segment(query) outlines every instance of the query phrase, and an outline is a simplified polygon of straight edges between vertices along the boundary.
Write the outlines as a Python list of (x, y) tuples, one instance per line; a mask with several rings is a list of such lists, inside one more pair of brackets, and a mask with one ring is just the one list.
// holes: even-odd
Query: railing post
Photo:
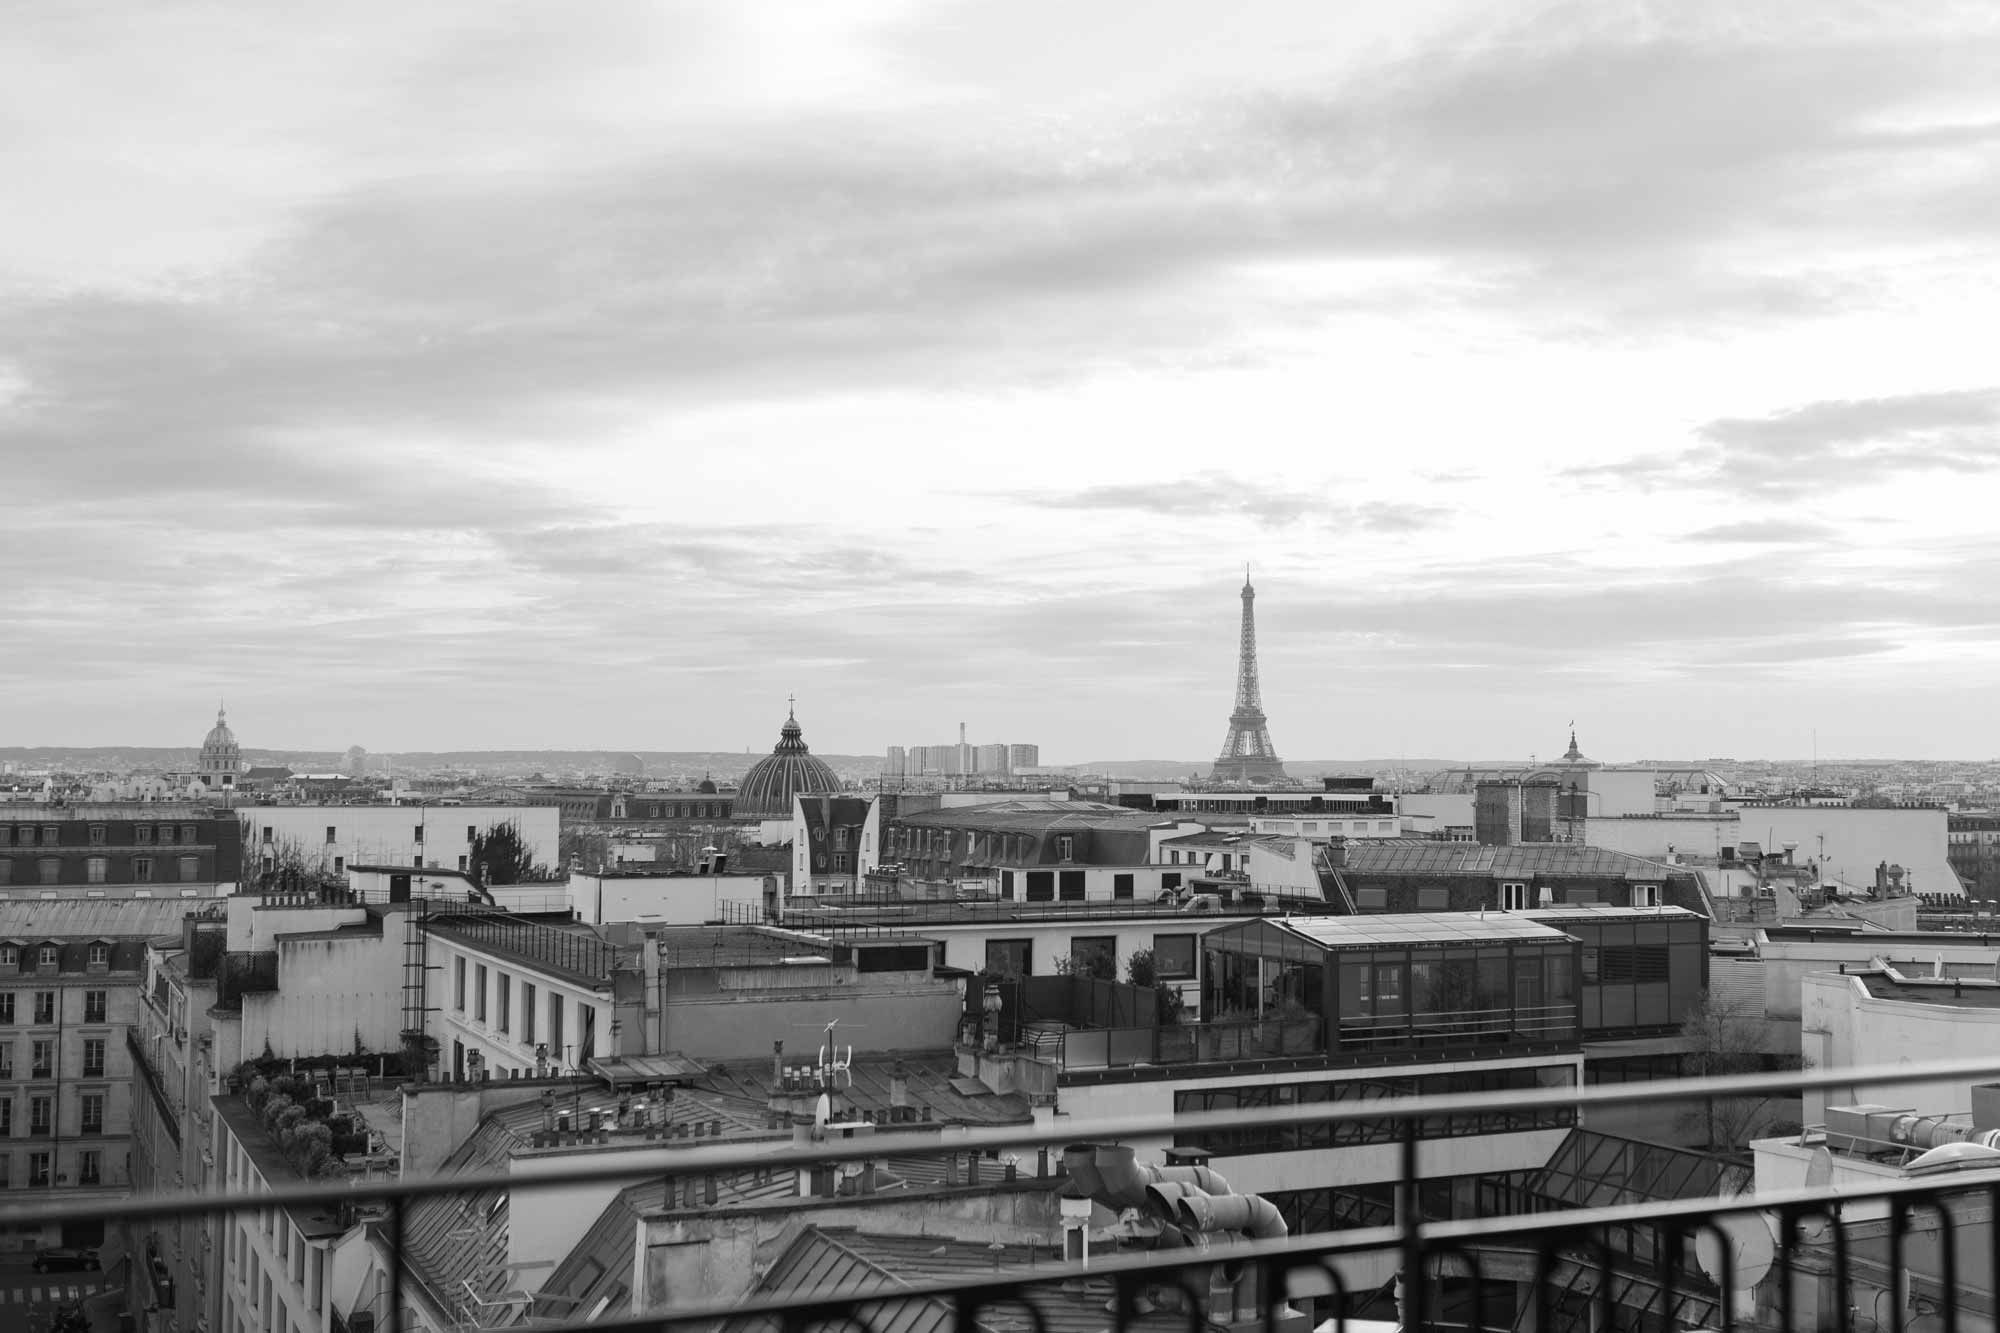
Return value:
[(391, 1249), (391, 1301), (388, 1313), (388, 1333), (404, 1333), (402, 1292), (403, 1294), (405, 1273), (405, 1209), (404, 1196), (399, 1193), (391, 1197), (390, 1229)]
[(1400, 1170), (1397, 1191), (1398, 1222), (1402, 1233), (1402, 1259), (1400, 1324), (1404, 1330), (1420, 1330), (1425, 1326), (1426, 1306), (1423, 1273), (1423, 1246), (1418, 1196), (1418, 1125), (1416, 1116), (1406, 1114), (1401, 1120)]

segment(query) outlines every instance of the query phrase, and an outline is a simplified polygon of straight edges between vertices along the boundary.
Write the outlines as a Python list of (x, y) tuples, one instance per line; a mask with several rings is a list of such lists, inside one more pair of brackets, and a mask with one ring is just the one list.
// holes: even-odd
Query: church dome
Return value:
[(717, 794), (717, 788), (712, 778), (705, 776), (696, 789), (697, 794), (712, 795)]
[(841, 781), (825, 762), (812, 756), (803, 740), (802, 731), (794, 716), (789, 714), (778, 743), (771, 754), (752, 767), (741, 782), (732, 812), (737, 817), (768, 819), (791, 818), (794, 796), (841, 792)]
[(198, 773), (209, 779), (226, 775), (232, 781), (242, 770), (240, 747), (226, 721), (226, 712), (219, 706), (216, 722), (205, 737), (198, 762)]

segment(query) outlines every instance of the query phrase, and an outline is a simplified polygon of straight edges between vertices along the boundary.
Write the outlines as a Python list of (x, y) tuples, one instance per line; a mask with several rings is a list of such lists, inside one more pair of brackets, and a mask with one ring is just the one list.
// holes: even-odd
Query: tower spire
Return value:
[(1222, 751), (1215, 764), (1213, 775), (1218, 781), (1247, 782), (1285, 781), (1286, 775), (1272, 743), (1262, 706), (1256, 647), (1254, 608), (1255, 593), (1246, 563), (1246, 579), (1240, 595), (1242, 601), (1238, 676), (1234, 705)]

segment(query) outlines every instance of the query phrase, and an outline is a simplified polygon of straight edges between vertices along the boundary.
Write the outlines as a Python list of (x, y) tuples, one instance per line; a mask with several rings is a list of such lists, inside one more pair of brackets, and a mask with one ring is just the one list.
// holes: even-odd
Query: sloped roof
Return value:
[[(893, 1297), (917, 1284), (990, 1280), (1001, 1275), (1031, 1281), (1038, 1266), (1058, 1267), (1061, 1253), (1054, 1246), (990, 1243), (949, 1238), (876, 1234), (847, 1228), (810, 1227), (801, 1232), (756, 1285), (754, 1294), (859, 1292), (882, 1293), (890, 1299), (862, 1304), (854, 1315), (875, 1333), (954, 1333), (957, 1318), (952, 1303), (943, 1297)], [(982, 1314), (977, 1327), (992, 1333), (1031, 1327), (1038, 1333), (1103, 1333), (1108, 1285), (1087, 1284), (1076, 1291), (1051, 1282), (1024, 1288), (1019, 1296)], [(1189, 1315), (1161, 1310), (1129, 1320), (1126, 1328), (1164, 1332), (1189, 1328)], [(726, 1324), (724, 1333), (737, 1333), (752, 1326), (747, 1319)]]
[(56, 899), (17, 899), (0, 902), (0, 936), (100, 939), (178, 937), (184, 917), (221, 901), (216, 899), (111, 899), (60, 898)]
[(1655, 882), (1686, 870), (1624, 853), (1572, 843), (1487, 846), (1480, 844), (1399, 839), (1346, 844), (1346, 871), (1351, 874), (1459, 875), (1486, 878), (1517, 876), (1612, 878)]

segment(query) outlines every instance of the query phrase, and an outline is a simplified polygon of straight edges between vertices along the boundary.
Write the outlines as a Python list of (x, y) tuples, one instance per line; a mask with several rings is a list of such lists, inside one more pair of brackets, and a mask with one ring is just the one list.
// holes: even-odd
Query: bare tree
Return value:
[[(1714, 1078), (1802, 1067), (1800, 1057), (1767, 1051), (1760, 1017), (1735, 998), (1709, 990), (1685, 1018), (1681, 1033), (1689, 1046), (1683, 1058), (1683, 1074), (1690, 1077)], [(1718, 1096), (1703, 1094), (1699, 1107), (1686, 1113), (1683, 1123), (1703, 1134), (1710, 1149), (1731, 1152), (1741, 1151), (1753, 1136), (1773, 1119), (1772, 1095)]]

